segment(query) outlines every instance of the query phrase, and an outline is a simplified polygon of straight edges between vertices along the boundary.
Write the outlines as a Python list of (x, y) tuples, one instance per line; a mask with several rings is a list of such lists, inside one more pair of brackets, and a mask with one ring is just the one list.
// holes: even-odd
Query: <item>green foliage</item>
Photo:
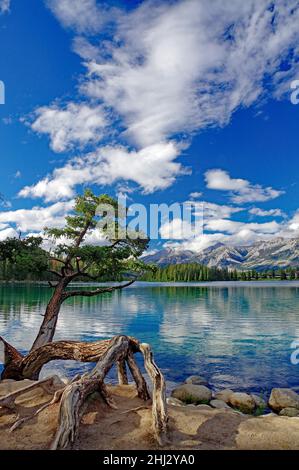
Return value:
[(146, 273), (143, 277), (143, 281), (170, 282), (193, 282), (216, 281), (246, 281), (269, 280), (290, 280), (299, 279), (299, 269), (292, 268), (288, 268), (285, 270), (281, 269), (277, 271), (273, 270), (259, 272), (254, 270), (248, 271), (241, 271), (216, 268), (210, 268), (206, 266), (195, 263), (190, 264), (176, 264), (159, 267)]
[[(96, 196), (88, 188), (83, 195), (77, 196), (72, 214), (66, 217), (65, 228), (45, 228), (46, 237), (55, 241), (55, 250), (50, 254), (41, 248), (42, 238), (9, 239), (0, 244), (0, 259), (2, 270), (2, 279), (27, 280), (25, 279), (56, 280), (60, 278), (67, 278), (69, 283), (73, 280), (94, 280), (98, 281), (119, 280), (130, 278), (151, 270), (151, 266), (146, 265), (139, 259), (148, 245), (148, 239), (140, 233), (139, 238), (121, 237), (125, 228), (122, 224), (124, 209), (118, 207), (117, 201), (107, 195)], [(100, 228), (96, 227), (99, 222), (103, 222)], [(51, 273), (46, 273), (50, 269)]]
[[(84, 193), (76, 198), (73, 215), (66, 217), (66, 226), (61, 229), (54, 228), (46, 229), (47, 236), (55, 238), (57, 245), (54, 255), (65, 261), (68, 272), (77, 269), (79, 279), (82, 270), (81, 278), (85, 280), (88, 275), (95, 280), (119, 280), (125, 277), (145, 271), (150, 268), (140, 261), (139, 258), (148, 245), (148, 239), (140, 234), (140, 238), (121, 237), (123, 231), (122, 220), (124, 209), (118, 207), (117, 201), (107, 195), (95, 196), (88, 188)], [(88, 242), (88, 236), (96, 234), (96, 238), (105, 242), (103, 246)], [(60, 238), (67, 239), (67, 243), (59, 243)], [(96, 226), (101, 223), (100, 229)]]
[(29, 237), (23, 240), (15, 238), (10, 238), (0, 242), (0, 258), (1, 278), (7, 280), (16, 279), (14, 280), (34, 279), (38, 279), (42, 278), (49, 265), (48, 256), (46, 252), (41, 248), (42, 238), (38, 237)]

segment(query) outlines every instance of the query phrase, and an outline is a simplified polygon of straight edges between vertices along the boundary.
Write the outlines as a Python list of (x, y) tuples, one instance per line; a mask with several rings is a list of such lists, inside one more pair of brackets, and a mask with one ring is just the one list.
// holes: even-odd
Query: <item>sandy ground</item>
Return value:
[[(194, 407), (179, 407), (169, 406), (169, 444), (165, 449), (280, 449), (299, 449), (299, 418), (279, 417), (275, 415), (256, 417), (245, 416), (229, 410), (199, 410)], [(136, 449), (158, 449), (151, 431), (151, 408), (150, 403), (145, 404), (136, 395), (135, 387), (130, 385), (109, 387), (119, 409), (115, 410), (108, 408), (98, 395), (94, 395), (89, 401), (81, 425), (79, 435), (73, 449), (129, 450)], [(57, 425), (58, 405), (54, 405), (14, 431), (9, 433), (10, 427), (16, 419), (16, 413), (0, 409), (0, 449), (48, 449), (54, 436)], [(25, 416), (30, 414), (42, 404), (50, 400), (51, 396), (46, 395), (42, 390), (38, 389), (17, 400), (19, 416)], [(0, 397), (16, 387), (16, 383), (4, 384), (0, 382)]]

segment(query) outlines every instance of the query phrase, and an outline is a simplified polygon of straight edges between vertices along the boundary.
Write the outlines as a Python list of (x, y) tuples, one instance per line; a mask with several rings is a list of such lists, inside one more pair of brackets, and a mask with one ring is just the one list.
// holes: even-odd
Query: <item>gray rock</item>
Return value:
[(280, 416), (295, 417), (299, 416), (299, 409), (289, 407), (287, 408), (282, 409), (279, 413)]
[(211, 406), (204, 404), (200, 404), (195, 407), (200, 410), (204, 410), (211, 411), (213, 408)]
[(265, 400), (258, 395), (254, 394), (251, 394), (251, 396), (253, 399), (255, 403), (257, 408), (266, 408), (267, 406), (267, 404)]
[(230, 402), (229, 401), (229, 397), (234, 393), (233, 390), (229, 389), (225, 389), (221, 391), (220, 391), (215, 394), (215, 397), (216, 399), (224, 401), (226, 403)]
[(167, 400), (167, 404), (175, 406), (185, 406), (185, 404), (180, 400), (173, 397), (167, 397), (166, 402)]
[(278, 412), (285, 408), (294, 408), (299, 409), (299, 395), (291, 389), (285, 388), (273, 388), (269, 400), (269, 406), (274, 410)]
[(230, 409), (229, 405), (225, 402), (223, 400), (215, 399), (213, 400), (211, 400), (210, 404), (213, 408), (218, 409)]
[(229, 398), (229, 404), (236, 408), (242, 412), (248, 414), (250, 414), (255, 410), (256, 406), (254, 399), (249, 395), (245, 393), (242, 393), (236, 392), (232, 394), (231, 394)]
[(211, 400), (212, 396), (212, 392), (206, 387), (202, 385), (183, 384), (172, 391), (172, 397), (180, 400), (188, 404), (198, 404), (203, 403), (207, 404)]
[(204, 378), (205, 377), (199, 376), (194, 375), (187, 378), (184, 383), (186, 384), (201, 385), (207, 386), (208, 385), (208, 381)]

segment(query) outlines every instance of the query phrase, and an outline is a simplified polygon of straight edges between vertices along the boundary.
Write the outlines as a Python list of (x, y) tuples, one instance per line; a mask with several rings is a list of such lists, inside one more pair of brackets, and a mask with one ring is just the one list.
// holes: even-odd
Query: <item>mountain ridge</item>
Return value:
[(170, 248), (166, 248), (151, 255), (143, 257), (143, 261), (147, 263), (153, 263), (162, 266), (169, 264), (182, 264), (197, 263), (212, 267), (245, 270), (251, 269), (256, 270), (276, 269), (280, 268), (295, 267), (299, 267), (299, 239), (295, 238), (288, 239), (278, 238), (270, 240), (266, 240), (256, 242), (250, 245), (229, 246), (219, 242), (207, 248), (200, 252), (196, 252), (189, 250), (179, 250)]

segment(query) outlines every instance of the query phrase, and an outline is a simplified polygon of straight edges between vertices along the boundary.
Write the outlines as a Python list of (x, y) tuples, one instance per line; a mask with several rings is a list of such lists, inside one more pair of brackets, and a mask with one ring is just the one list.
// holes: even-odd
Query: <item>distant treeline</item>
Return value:
[(157, 268), (154, 272), (148, 272), (143, 277), (143, 281), (154, 282), (174, 282), (219, 281), (237, 281), (241, 280), (245, 281), (268, 280), (292, 280), (299, 279), (299, 268), (274, 269), (263, 271), (250, 270), (246, 271), (241, 271), (216, 268), (210, 268), (206, 266), (195, 263), (190, 264), (175, 264)]
[[(49, 254), (41, 248), (42, 243), (42, 239), (37, 237), (30, 237), (24, 240), (16, 239), (10, 239), (0, 242), (0, 280), (5, 281), (49, 281), (57, 279), (51, 272), (59, 270), (60, 266), (56, 261), (49, 262)], [(261, 271), (251, 270), (243, 271), (214, 268), (210, 268), (204, 265), (194, 263), (192, 264), (177, 264), (149, 269), (142, 279), (143, 281), (175, 282), (218, 281), (235, 281), (242, 280), (246, 281), (263, 280), (292, 280), (299, 279), (299, 268), (275, 269)], [(116, 274), (111, 271), (109, 275), (98, 277), (91, 267), (88, 273), (97, 281), (122, 281), (121, 274)], [(76, 280), (86, 281), (87, 278), (83, 277)]]

